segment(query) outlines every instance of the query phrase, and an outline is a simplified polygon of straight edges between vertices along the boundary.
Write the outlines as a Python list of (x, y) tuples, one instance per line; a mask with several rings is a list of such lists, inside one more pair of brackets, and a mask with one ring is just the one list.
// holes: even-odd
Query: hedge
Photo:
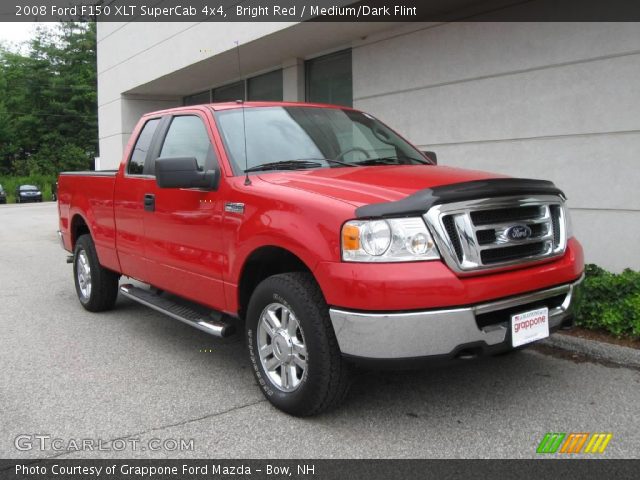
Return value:
[(640, 339), (640, 272), (627, 269), (619, 274), (609, 272), (596, 265), (588, 264), (585, 271), (586, 277), (576, 303), (576, 324), (587, 329), (605, 331), (617, 337), (624, 337), (634, 339)]

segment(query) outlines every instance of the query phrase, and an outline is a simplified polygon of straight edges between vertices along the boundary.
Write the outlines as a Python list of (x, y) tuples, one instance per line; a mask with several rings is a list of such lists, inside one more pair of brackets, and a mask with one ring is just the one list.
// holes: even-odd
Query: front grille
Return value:
[(546, 244), (543, 242), (538, 242), (536, 243), (505, 247), (485, 250), (481, 251), (481, 261), (486, 265), (503, 262), (530, 256), (543, 254), (546, 248)]
[(451, 241), (457, 257), (459, 261), (462, 261), (463, 255), (462, 249), (458, 233), (455, 227), (454, 220), (452, 216), (448, 216), (443, 219), (443, 223), (445, 227), (447, 233)]
[(540, 216), (540, 206), (528, 206), (530, 207), (511, 208), (492, 210), (484, 210), (471, 212), (471, 218), (475, 226), (479, 226), (502, 222), (515, 222), (525, 220), (531, 218), (535, 218)]
[(562, 202), (559, 197), (551, 196), (541, 197), (513, 197), (481, 200), (440, 205), (433, 207), (426, 213), (425, 218), (436, 234), (434, 237), (446, 261), (457, 271), (461, 272), (485, 269), (493, 269), (508, 265), (517, 265), (558, 255), (564, 251), (566, 243)]

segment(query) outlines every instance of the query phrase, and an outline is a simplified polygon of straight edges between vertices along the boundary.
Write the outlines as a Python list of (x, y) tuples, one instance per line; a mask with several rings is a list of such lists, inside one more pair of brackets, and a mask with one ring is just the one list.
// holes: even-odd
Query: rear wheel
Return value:
[(97, 312), (112, 309), (117, 298), (119, 275), (116, 273), (101, 266), (98, 259), (94, 243), (90, 235), (86, 234), (78, 238), (74, 253), (74, 275), (76, 291), (81, 304), (88, 311)]
[(247, 314), (246, 331), (249, 354), (255, 376), (264, 395), (274, 406), (287, 413), (298, 416), (307, 416), (317, 414), (339, 405), (346, 396), (350, 385), (350, 367), (342, 358), (328, 313), (328, 308), (321, 292), (312, 276), (306, 273), (295, 272), (272, 276), (260, 283), (251, 298)]

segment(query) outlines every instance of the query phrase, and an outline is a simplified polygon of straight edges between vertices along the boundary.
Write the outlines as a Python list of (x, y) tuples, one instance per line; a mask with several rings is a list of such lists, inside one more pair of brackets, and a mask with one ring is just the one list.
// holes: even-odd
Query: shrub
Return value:
[(640, 272), (627, 269), (618, 275), (591, 264), (586, 266), (584, 283), (576, 304), (576, 324), (587, 329), (606, 331), (618, 337), (625, 337), (640, 339)]

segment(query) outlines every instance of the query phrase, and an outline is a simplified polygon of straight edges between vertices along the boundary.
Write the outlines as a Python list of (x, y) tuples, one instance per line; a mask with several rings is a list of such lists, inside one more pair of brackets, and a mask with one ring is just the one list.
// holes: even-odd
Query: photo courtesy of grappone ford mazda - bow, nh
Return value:
[(375, 117), (354, 109), (328, 105), (274, 102), (235, 102), (177, 108), (146, 114), (138, 121), (117, 171), (61, 173), (58, 190), (60, 239), (70, 256), (77, 295), (83, 307), (92, 313), (112, 309), (119, 294), (220, 338), (239, 328), (246, 339), (248, 354), (259, 386), (272, 405), (295, 416), (315, 415), (339, 404), (347, 394), (354, 365), (404, 366), (506, 353), (531, 344), (573, 324), (572, 308), (584, 268), (582, 247), (573, 236), (564, 193), (550, 181), (507, 177), (497, 174), (438, 166), (434, 152), (421, 152)]

